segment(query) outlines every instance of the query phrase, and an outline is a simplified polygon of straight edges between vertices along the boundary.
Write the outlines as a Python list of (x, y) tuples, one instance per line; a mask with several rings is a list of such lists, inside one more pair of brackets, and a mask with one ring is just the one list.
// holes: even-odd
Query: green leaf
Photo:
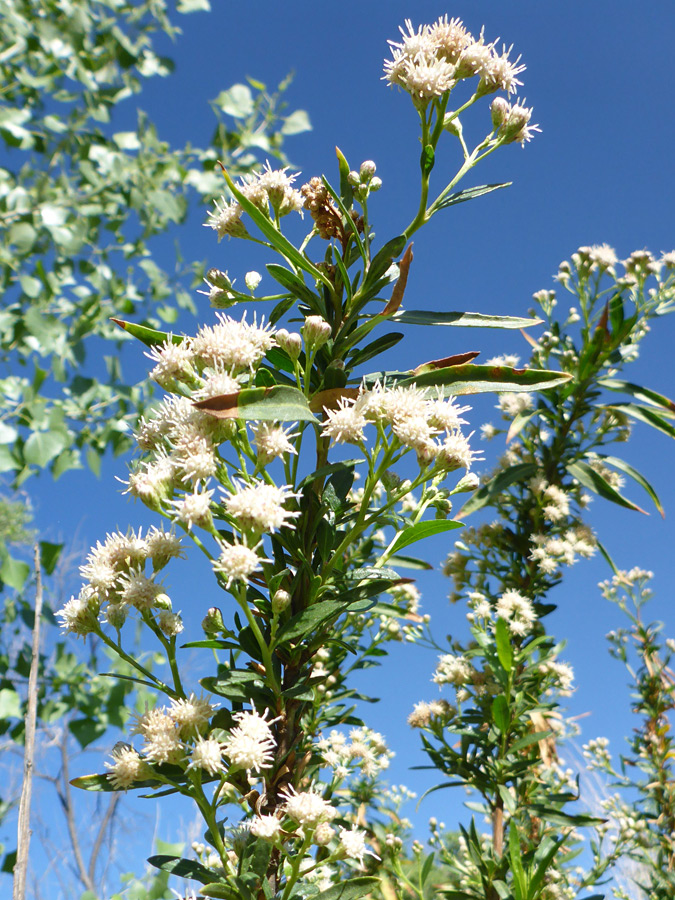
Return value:
[(509, 715), (508, 703), (506, 697), (502, 694), (498, 694), (493, 700), (491, 709), (492, 719), (501, 733), (506, 733), (508, 729), (510, 720)]
[(217, 418), (236, 418), (244, 420), (267, 421), (309, 421), (315, 424), (319, 421), (311, 412), (305, 395), (297, 388), (285, 385), (245, 389), (235, 393), (212, 397), (194, 404), (195, 408), (200, 409)]
[(623, 507), (648, 514), (636, 504), (621, 495), (617, 490), (612, 487), (604, 477), (587, 463), (581, 460), (567, 465), (567, 470), (570, 475), (578, 480), (583, 486), (606, 499)]
[(284, 119), (281, 129), (281, 134), (288, 136), (298, 134), (312, 130), (312, 126), (308, 114), (305, 110), (297, 110)]
[(379, 886), (380, 882), (379, 878), (368, 876), (363, 876), (348, 880), (343, 881), (313, 896), (312, 900), (355, 900), (368, 894)]
[(535, 475), (538, 467), (533, 463), (518, 463), (501, 471), (485, 485), (478, 489), (467, 501), (455, 518), (462, 519), (489, 504), (494, 500), (505, 490), (513, 484), (523, 482)]
[(603, 409), (615, 410), (647, 424), (666, 434), (670, 437), (675, 437), (675, 426), (666, 421), (663, 416), (656, 413), (650, 408), (628, 403), (619, 403), (608, 405), (598, 405)]
[(484, 392), (511, 392), (545, 390), (568, 382), (572, 376), (567, 374), (548, 370), (528, 369), (515, 369), (503, 366), (483, 366), (467, 364), (456, 366), (449, 366), (425, 372), (403, 379), (399, 382), (400, 386), (415, 385), (419, 387), (445, 387), (452, 395), (470, 394)]
[(209, 883), (200, 888), (200, 892), (205, 896), (211, 898), (218, 898), (218, 900), (241, 900), (240, 895), (235, 890), (228, 886), (221, 883)]
[(40, 541), (40, 556), (41, 566), (44, 572), (49, 576), (53, 573), (64, 546), (63, 544), (55, 544), (44, 541)]
[(497, 621), (495, 628), (495, 636), (498, 658), (503, 668), (507, 673), (510, 672), (513, 666), (513, 654), (510, 637), (507, 625), (504, 619), (500, 617)]
[(601, 386), (609, 390), (618, 392), (627, 393), (639, 400), (664, 409), (671, 413), (675, 413), (675, 402), (666, 396), (649, 389), (633, 383), (621, 380), (608, 378), (600, 378), (597, 383)]
[(520, 844), (520, 840), (517, 827), (515, 821), (511, 820), (509, 830), (509, 854), (513, 876), (514, 876), (515, 900), (525, 900), (527, 893), (527, 882), (521, 856)]
[(152, 347), (165, 342), (170, 339), (174, 344), (180, 344), (185, 340), (184, 336), (171, 334), (119, 319), (111, 317), (111, 321), (136, 338), (148, 346)]
[(517, 741), (509, 747), (509, 753), (515, 753), (520, 751), (531, 745), (547, 738), (555, 733), (551, 731), (542, 731), (538, 732), (534, 732), (527, 735)]
[(660, 514), (665, 518), (665, 512), (658, 496), (655, 490), (645, 477), (633, 467), (622, 459), (612, 456), (594, 453), (589, 453), (588, 456), (592, 458), (598, 458), (604, 461), (606, 464), (623, 472), (639, 484), (647, 493), (651, 498)]
[(482, 327), (508, 329), (519, 329), (541, 324), (542, 319), (491, 315), (468, 312), (449, 312), (418, 310), (399, 310), (388, 318), (391, 321), (414, 325), (431, 326)]
[(216, 98), (214, 102), (224, 113), (235, 118), (246, 118), (252, 114), (254, 110), (254, 102), (251, 90), (247, 85), (241, 84), (236, 84), (227, 90), (221, 92)]
[(21, 700), (19, 695), (14, 689), (8, 688), (0, 689), (0, 721), (11, 718), (22, 718)]
[(309, 288), (301, 277), (292, 271), (278, 264), (270, 263), (265, 266), (270, 275), (280, 284), (292, 293), (294, 297), (304, 302), (316, 313), (322, 314), (322, 303), (320, 297)]
[(7, 237), (8, 243), (14, 246), (21, 255), (27, 255), (31, 250), (37, 238), (37, 233), (34, 227), (27, 222), (19, 222), (12, 225), (9, 229)]
[(423, 175), (426, 176), (432, 171), (435, 161), (435, 154), (433, 146), (429, 144), (423, 148), (420, 160), (420, 167)]
[(69, 442), (69, 436), (66, 431), (56, 430), (40, 432), (33, 432), (28, 438), (23, 449), (24, 461), (28, 464), (44, 468), (65, 449)]
[(279, 630), (276, 640), (277, 644), (289, 641), (296, 641), (313, 631), (317, 630), (329, 620), (343, 612), (347, 611), (348, 604), (340, 600), (323, 600), (296, 614)]
[(403, 530), (397, 537), (394, 542), (388, 549), (389, 554), (393, 554), (410, 545), (433, 535), (438, 534), (461, 527), (461, 524), (453, 520), (444, 520), (432, 520), (419, 522)]
[(403, 252), (407, 239), (405, 235), (400, 235), (395, 238), (387, 242), (378, 252), (372, 260), (366, 275), (360, 292), (367, 294), (369, 289), (384, 275), (391, 266), (394, 260)]
[(29, 564), (8, 555), (4, 560), (0, 569), (0, 581), (17, 591), (21, 591), (24, 587), (31, 570)]
[(84, 748), (104, 734), (107, 728), (107, 722), (86, 717), (86, 718), (69, 721), (68, 727), (80, 746), (80, 748)]
[(511, 185), (510, 181), (509, 183), (499, 183), (477, 186), (448, 194), (440, 202), (434, 201), (430, 207), (431, 211), (435, 211), (449, 207), (482, 196), (491, 192)]
[(350, 368), (355, 367), (362, 364), (383, 352), (397, 345), (405, 336), (401, 333), (394, 332), (380, 336), (374, 341), (362, 348), (352, 351), (352, 355), (349, 361)]
[(193, 879), (203, 884), (211, 883), (214, 873), (196, 861), (174, 856), (162, 855), (157, 855), (148, 858), (148, 862), (155, 867), (181, 878)]

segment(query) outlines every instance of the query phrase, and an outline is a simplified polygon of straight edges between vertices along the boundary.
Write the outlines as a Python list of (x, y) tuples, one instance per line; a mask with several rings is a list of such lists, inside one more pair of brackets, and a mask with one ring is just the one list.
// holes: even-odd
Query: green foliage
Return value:
[[(213, 171), (218, 158), (238, 173), (252, 170), (262, 154), (283, 159), (282, 146), (285, 137), (310, 128), (305, 112), (285, 113), (281, 97), (288, 84), (287, 78), (273, 94), (257, 81), (222, 92), (211, 105), (218, 120), (210, 147), (170, 147), (142, 111), (132, 132), (116, 128), (117, 108), (141, 92), (147, 78), (170, 76), (173, 65), (153, 49), (154, 36), (163, 33), (175, 38), (180, 30), (170, 21), (166, 0), (127, 2), (76, 0), (65, 7), (50, 0), (2, 0), (3, 46), (0, 71), (4, 87), (0, 110), (0, 138), (7, 150), (0, 174), (0, 344), (3, 360), (11, 369), (0, 379), (0, 469), (20, 484), (31, 474), (48, 467), (55, 477), (86, 463), (97, 473), (106, 448), (120, 454), (130, 447), (129, 429), (150, 397), (148, 386), (123, 387), (118, 360), (110, 355), (101, 366), (99, 340), (108, 340), (111, 354), (122, 339), (109, 318), (132, 315), (151, 324), (173, 323), (182, 309), (194, 313), (194, 304), (184, 285), (185, 270), (178, 256), (175, 273), (163, 271), (151, 257), (151, 239), (185, 221), (191, 197), (210, 198), (222, 188), (222, 178)], [(178, 4), (181, 14), (210, 8), (205, 0)]]

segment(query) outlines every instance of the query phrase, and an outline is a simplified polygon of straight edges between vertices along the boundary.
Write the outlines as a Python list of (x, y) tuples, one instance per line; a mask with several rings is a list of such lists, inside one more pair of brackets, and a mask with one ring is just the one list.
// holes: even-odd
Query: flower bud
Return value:
[(315, 829), (312, 841), (315, 845), (321, 846), (325, 846), (330, 843), (335, 834), (335, 829), (327, 822), (320, 822)]
[(316, 315), (307, 317), (301, 330), (308, 348), (313, 349), (318, 349), (327, 343), (331, 335), (331, 325), (321, 317)]
[(201, 626), (206, 635), (210, 635), (217, 634), (225, 629), (223, 618), (220, 609), (216, 607), (211, 607), (202, 621)]
[(382, 179), (377, 176), (371, 179), (369, 187), (371, 192), (376, 192), (381, 188), (382, 184)]
[(117, 630), (120, 630), (124, 624), (126, 620), (128, 612), (128, 606), (124, 603), (108, 603), (105, 609), (105, 619), (108, 624)]
[(279, 589), (275, 592), (272, 598), (272, 609), (275, 614), (278, 614), (287, 609), (291, 602), (291, 596), (287, 591)]
[(161, 593), (154, 599), (153, 606), (158, 609), (171, 611), (172, 607), (172, 603), (170, 597), (165, 593)]
[(251, 271), (245, 274), (245, 283), (248, 290), (252, 293), (256, 290), (260, 283), (262, 278), (261, 274), (256, 271)]
[(371, 179), (375, 175), (376, 169), (376, 165), (374, 161), (370, 160), (366, 160), (361, 164), (360, 169), (360, 179), (363, 181), (367, 181)]
[(357, 186), (360, 182), (360, 176), (358, 172), (353, 170), (348, 173), (347, 179), (348, 183), (352, 186)]
[(490, 107), (491, 113), (492, 123), (495, 130), (498, 130), (504, 123), (507, 120), (511, 107), (507, 100), (502, 97), (496, 97), (492, 102)]
[(296, 333), (290, 333), (285, 329), (280, 329), (275, 332), (275, 338), (277, 343), (289, 356), (293, 361), (298, 359), (302, 349), (302, 339), (300, 335)]
[(215, 287), (226, 291), (232, 289), (232, 283), (228, 276), (227, 272), (225, 272), (216, 268), (210, 268), (207, 272), (205, 277), (208, 283)]
[(460, 479), (453, 492), (453, 493), (466, 492), (471, 492), (477, 489), (479, 485), (479, 476), (472, 472), (469, 472)]

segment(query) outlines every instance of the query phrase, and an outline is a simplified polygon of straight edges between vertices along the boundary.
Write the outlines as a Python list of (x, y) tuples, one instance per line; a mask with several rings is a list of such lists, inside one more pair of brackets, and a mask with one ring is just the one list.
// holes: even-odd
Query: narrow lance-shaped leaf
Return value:
[(419, 522), (403, 530), (388, 548), (388, 554), (393, 554), (406, 547), (430, 536), (461, 527), (461, 524), (453, 520), (445, 520), (441, 519)]
[(609, 483), (603, 476), (584, 461), (579, 461), (567, 465), (567, 470), (571, 476), (575, 478), (585, 487), (602, 497), (623, 507), (637, 511), (647, 515), (648, 513), (636, 504), (624, 497), (615, 489)]
[(503, 668), (507, 673), (511, 671), (513, 664), (513, 653), (508, 628), (504, 619), (500, 617), (497, 621), (495, 628), (495, 638), (498, 657)]
[(665, 517), (665, 512), (656, 491), (647, 479), (637, 470), (632, 466), (623, 460), (617, 457), (593, 453), (588, 456), (603, 460), (605, 463), (623, 472), (631, 478), (642, 487), (651, 498), (662, 517)]
[(197, 402), (193, 406), (217, 418), (236, 418), (246, 420), (269, 421), (308, 421), (318, 424), (316, 417), (312, 414), (304, 394), (296, 388), (284, 385), (277, 385), (271, 387), (251, 388), (228, 394), (221, 395)]
[(178, 877), (196, 880), (203, 884), (211, 883), (213, 876), (213, 872), (194, 860), (165, 855), (157, 855), (151, 857), (147, 860), (150, 864), (159, 869), (170, 873)]
[(619, 403), (608, 405), (598, 405), (603, 409), (616, 410), (653, 427), (671, 437), (675, 437), (675, 425), (671, 425), (664, 417), (665, 414), (658, 415), (652, 408), (629, 403)]
[(542, 319), (492, 315), (459, 311), (445, 312), (429, 310), (400, 310), (389, 317), (390, 321), (401, 322), (407, 324), (427, 326), (483, 327), (507, 329), (520, 329), (542, 324)]
[(116, 318), (111, 318), (111, 321), (128, 333), (150, 347), (165, 343), (167, 340), (171, 340), (173, 344), (180, 344), (185, 340), (184, 336), (171, 334)]
[(461, 366), (452, 366), (427, 372), (404, 379), (400, 382), (401, 386), (414, 385), (421, 387), (442, 387), (447, 389), (447, 393), (454, 395), (496, 391), (501, 392), (511, 392), (544, 390), (566, 383), (572, 377), (568, 374), (549, 370), (527, 369), (517, 369), (501, 366), (482, 366), (468, 364)]
[(675, 414), (675, 402), (664, 395), (645, 387), (629, 382), (621, 380), (608, 378), (603, 378), (598, 380), (599, 385), (609, 390), (618, 392), (627, 393), (636, 399), (662, 408), (670, 413)]
[(497, 183), (485, 185), (481, 185), (444, 195), (442, 194), (430, 205), (429, 212), (434, 212), (484, 195), (511, 185), (510, 181), (509, 183)]

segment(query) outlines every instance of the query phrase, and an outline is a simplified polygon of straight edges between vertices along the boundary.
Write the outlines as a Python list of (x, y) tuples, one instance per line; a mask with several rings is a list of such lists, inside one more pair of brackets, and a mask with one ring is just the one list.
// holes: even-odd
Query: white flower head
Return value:
[(199, 737), (191, 751), (190, 760), (186, 770), (196, 769), (198, 768), (206, 771), (211, 775), (215, 775), (225, 770), (225, 766), (222, 758), (222, 746), (217, 740)]
[(207, 728), (210, 719), (218, 706), (211, 703), (209, 699), (191, 693), (189, 698), (173, 699), (167, 713), (177, 726), (184, 737), (197, 733), (201, 733)]
[(100, 604), (96, 595), (90, 588), (84, 587), (77, 597), (72, 597), (56, 615), (61, 619), (62, 630), (83, 637), (99, 628), (97, 618)]
[(264, 466), (276, 458), (285, 456), (287, 454), (297, 454), (297, 450), (290, 440), (298, 435), (286, 430), (279, 424), (266, 422), (261, 422), (253, 427), (254, 441), (257, 453), (257, 460), (258, 466)]
[(208, 528), (212, 520), (210, 508), (211, 501), (215, 490), (200, 490), (196, 485), (191, 493), (185, 493), (178, 499), (169, 501), (169, 505), (174, 507), (176, 519), (187, 527), (188, 531), (195, 525)]
[(336, 816), (338, 811), (313, 788), (299, 793), (290, 785), (279, 794), (284, 800), (284, 812), (291, 818), (299, 824), (310, 828), (315, 827), (321, 822), (331, 822)]
[(241, 725), (232, 730), (223, 744), (223, 751), (232, 764), (245, 769), (250, 777), (251, 770), (257, 773), (270, 767), (274, 761), (274, 752), (277, 744), (268, 729), (268, 735), (260, 735), (254, 732), (248, 732)]
[(250, 830), (252, 834), (265, 840), (273, 841), (278, 837), (282, 829), (281, 822), (275, 815), (259, 815), (251, 820)]
[(241, 532), (258, 534), (277, 531), (291, 522), (300, 513), (283, 508), (287, 498), (296, 496), (286, 484), (280, 488), (262, 481), (247, 487), (234, 481), (234, 491), (226, 492), (224, 505), (227, 512), (234, 520), (236, 526)]
[(234, 581), (242, 581), (247, 583), (250, 576), (260, 568), (261, 562), (266, 561), (259, 556), (256, 549), (243, 544), (233, 543), (235, 544), (222, 544), (219, 556), (213, 563), (213, 568), (216, 573), (221, 575), (225, 578), (228, 589)]
[(346, 857), (357, 860), (363, 865), (363, 856), (367, 853), (378, 858), (373, 852), (368, 850), (365, 841), (366, 836), (365, 832), (354, 826), (349, 830), (341, 827), (339, 841), (340, 849)]
[(120, 742), (112, 751), (113, 763), (104, 763), (109, 770), (107, 777), (115, 790), (127, 790), (133, 783), (148, 777), (152, 774), (150, 767), (133, 748)]
[(174, 343), (173, 335), (169, 335), (162, 345), (152, 347), (152, 349), (144, 354), (156, 364), (150, 373), (150, 378), (157, 382), (160, 386), (169, 389), (177, 382), (184, 381), (190, 381), (196, 374), (192, 365), (193, 356), (189, 337)]
[(228, 202), (224, 197), (220, 197), (220, 201), (214, 201), (215, 211), (209, 211), (208, 215), (209, 217), (205, 225), (215, 230), (220, 241), (224, 236), (231, 236), (242, 237), (247, 234), (247, 230), (240, 220), (243, 213), (243, 208), (235, 201)]

